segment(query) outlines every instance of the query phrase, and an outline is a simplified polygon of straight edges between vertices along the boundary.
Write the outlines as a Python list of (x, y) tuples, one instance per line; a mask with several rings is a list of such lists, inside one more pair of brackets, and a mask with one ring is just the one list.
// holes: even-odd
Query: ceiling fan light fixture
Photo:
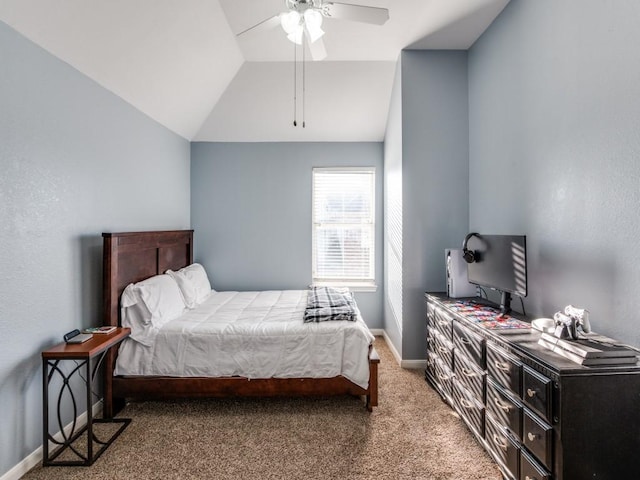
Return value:
[(280, 14), (280, 22), (283, 29), (288, 35), (294, 34), (298, 30), (302, 31), (302, 22), (303, 18), (297, 11), (293, 10), (286, 13)]
[(311, 9), (307, 9), (304, 13), (304, 23), (311, 43), (316, 41), (323, 36), (325, 32), (321, 28), (323, 18), (321, 13), (319, 11)]

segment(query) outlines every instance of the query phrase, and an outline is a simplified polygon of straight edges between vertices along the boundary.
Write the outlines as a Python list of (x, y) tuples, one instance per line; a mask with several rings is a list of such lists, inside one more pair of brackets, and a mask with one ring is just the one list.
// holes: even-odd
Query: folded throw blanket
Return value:
[(304, 323), (315, 322), (344, 320), (351, 321), (356, 321), (355, 301), (351, 292), (342, 292), (330, 287), (311, 287), (308, 293), (307, 307), (305, 311), (304, 318)]

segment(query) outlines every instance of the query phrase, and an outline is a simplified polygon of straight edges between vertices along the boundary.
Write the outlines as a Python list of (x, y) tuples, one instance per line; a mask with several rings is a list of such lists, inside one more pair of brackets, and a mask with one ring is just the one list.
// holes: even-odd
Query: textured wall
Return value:
[(640, 289), (640, 270), (634, 250), (640, 234), (640, 64), (638, 57), (640, 3), (635, 0), (595, 0), (533, 1), (513, 0), (469, 53), (470, 115), (470, 228), (485, 233), (522, 233), (527, 234), (529, 269), (528, 313), (548, 316), (569, 303), (590, 309), (593, 329), (639, 346), (640, 340), (637, 293)]
[(402, 55), (402, 114), (403, 148), (402, 167), (403, 175), (403, 359), (425, 359), (426, 346), (425, 319), (426, 311), (424, 291), (445, 291), (444, 249), (459, 246), (468, 229), (468, 120), (467, 51), (404, 51)]
[(3, 277), (0, 293), (0, 466), (0, 477), (42, 444), (41, 350), (59, 342), (66, 331), (99, 323), (101, 319), (102, 257), (101, 231), (189, 227), (189, 143), (160, 126), (70, 67), (34, 45), (0, 22), (0, 210), (0, 271)]
[(305, 289), (311, 283), (312, 254), (311, 193), (312, 185), (312, 167), (337, 166), (376, 166), (376, 280), (379, 288), (376, 293), (361, 292), (355, 294), (366, 323), (372, 328), (382, 328), (382, 203), (383, 151), (381, 143), (192, 143), (191, 182), (192, 207), (191, 220), (195, 233), (195, 258), (207, 268), (213, 287), (222, 290)]

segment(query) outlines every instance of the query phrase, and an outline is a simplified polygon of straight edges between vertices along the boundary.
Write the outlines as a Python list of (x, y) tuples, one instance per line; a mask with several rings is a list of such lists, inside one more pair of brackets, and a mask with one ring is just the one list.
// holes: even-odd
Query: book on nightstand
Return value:
[(116, 330), (117, 327), (113, 326), (103, 326), (99, 327), (94, 327), (86, 328), (83, 333), (98, 334), (108, 334)]

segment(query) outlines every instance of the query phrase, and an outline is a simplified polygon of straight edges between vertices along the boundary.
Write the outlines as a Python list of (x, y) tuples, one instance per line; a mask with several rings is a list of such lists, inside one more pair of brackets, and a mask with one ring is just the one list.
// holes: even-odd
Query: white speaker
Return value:
[(467, 271), (467, 264), (462, 255), (462, 249), (445, 249), (446, 278), (447, 286), (447, 295), (452, 298), (473, 297), (477, 296), (477, 287), (468, 282)]

